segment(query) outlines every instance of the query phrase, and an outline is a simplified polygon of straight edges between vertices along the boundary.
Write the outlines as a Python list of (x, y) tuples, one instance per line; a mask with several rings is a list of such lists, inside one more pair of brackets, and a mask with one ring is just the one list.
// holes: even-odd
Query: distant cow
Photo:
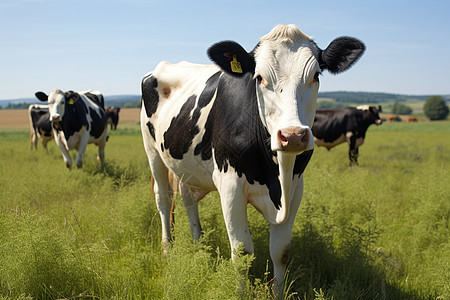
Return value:
[(326, 69), (335, 74), (345, 71), (356, 62), (365, 50), (364, 44), (355, 38), (343, 37), (335, 39), (325, 50), (321, 50), (313, 40), (294, 25), (279, 25), (262, 38), (254, 50), (249, 53), (238, 43), (231, 41), (220, 42), (208, 48), (208, 55), (217, 65), (201, 65), (184, 62), (173, 64), (162, 62), (142, 79), (141, 129), (145, 148), (155, 182), (154, 190), (156, 203), (162, 222), (162, 244), (171, 241), (170, 222), (169, 169), (181, 180), (181, 191), (194, 239), (202, 236), (197, 201), (211, 191), (218, 190), (221, 199), (222, 209), (232, 251), (232, 257), (236, 256), (236, 250), (242, 245), (245, 253), (253, 253), (254, 249), (248, 226), (246, 206), (250, 203), (271, 223), (270, 242), (270, 253), (274, 267), (274, 289), (276, 294), (280, 295), (285, 272), (289, 259), (292, 227), (301, 200), (303, 188), (303, 173), (312, 155), (314, 142), (310, 127), (313, 122), (321, 72)]
[(55, 88), (48, 96), (42, 92), (38, 92), (35, 94), (38, 99), (49, 104), (50, 122), (51, 120), (55, 140), (61, 152), (67, 168), (71, 169), (72, 165), (72, 160), (69, 154), (70, 150), (76, 149), (78, 153), (74, 162), (78, 168), (82, 168), (82, 162), (86, 147), (88, 143), (95, 143), (98, 147), (98, 157), (103, 168), (104, 162), (104, 150), (106, 142), (107, 130), (106, 114), (104, 108), (104, 101), (103, 96), (100, 92), (91, 90), (80, 92), (69, 91), (65, 92)]
[[(389, 122), (395, 122), (399, 120), (399, 119), (398, 117), (394, 115), (391, 115), (387, 117), (386, 121)], [(401, 119), (400, 120), (401, 122)]]
[(50, 120), (50, 116), (49, 112), (48, 105), (31, 104), (28, 109), (28, 113), (30, 122), (30, 137), (31, 149), (37, 149), (37, 143), (39, 138), (42, 142), (43, 147), (47, 150), (47, 145), (50, 140), (53, 139), (53, 134)]
[(106, 110), (107, 119), (107, 123), (110, 124), (110, 129), (112, 130), (116, 130), (118, 125), (119, 117), (120, 107), (108, 107)]
[(338, 145), (345, 142), (349, 143), (349, 153), (350, 165), (354, 164), (358, 164), (357, 160), (358, 156), (358, 147), (363, 144), (367, 129), (372, 124), (380, 125), (382, 121), (379, 115), (381, 111), (381, 106), (377, 107), (371, 106), (361, 106), (356, 108), (350, 107), (346, 108), (328, 109), (323, 109), (317, 110), (312, 130), (316, 145), (325, 147), (329, 150)]
[(407, 122), (418, 122), (418, 118), (413, 116), (411, 116), (407, 118)]

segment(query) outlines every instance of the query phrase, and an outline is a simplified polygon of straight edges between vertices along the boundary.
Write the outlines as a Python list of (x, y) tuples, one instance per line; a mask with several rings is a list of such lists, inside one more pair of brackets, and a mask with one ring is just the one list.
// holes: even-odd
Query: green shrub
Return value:
[(445, 100), (440, 96), (432, 96), (427, 99), (427, 100), (424, 105), (424, 112), (427, 117), (431, 120), (442, 120), (446, 119), (449, 113), (449, 108), (445, 102)]

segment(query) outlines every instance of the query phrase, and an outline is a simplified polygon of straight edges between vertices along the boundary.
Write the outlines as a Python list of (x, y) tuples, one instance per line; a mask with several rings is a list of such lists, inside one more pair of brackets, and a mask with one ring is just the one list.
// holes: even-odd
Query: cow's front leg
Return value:
[(75, 163), (77, 167), (78, 168), (82, 168), (83, 162), (83, 158), (88, 142), (89, 138), (89, 134), (85, 133), (86, 134), (80, 134), (79, 140), (79, 144), (78, 151), (77, 155), (75, 159)]
[(63, 157), (64, 163), (65, 161), (66, 167), (70, 170), (71, 170), (72, 164), (72, 160), (69, 153), (67, 148), (62, 140), (63, 138), (62, 134), (58, 133), (58, 131), (54, 131), (55, 141)]
[(357, 140), (355, 136), (353, 136), (348, 140), (349, 146), (349, 154), (350, 166), (355, 165), (353, 164), (358, 165), (357, 159), (358, 157), (358, 148), (356, 144), (356, 140)]
[(270, 234), (270, 254), (274, 268), (274, 284), (273, 288), (275, 296), (278, 299), (282, 298), (284, 287), (285, 272), (290, 258), (292, 229), (298, 208), (300, 204), (303, 191), (303, 175), (297, 176), (294, 177), (293, 187), (294, 191), (289, 215), (288, 219), (284, 223), (277, 225), (272, 224)]
[(239, 177), (230, 167), (227, 173), (222, 173), (215, 171), (213, 175), (213, 179), (219, 192), (221, 201), (222, 209), (230, 243), (232, 252), (232, 259), (234, 259), (240, 246), (242, 245), (245, 254), (252, 254), (254, 250), (248, 226), (247, 213), (247, 200), (244, 188), (244, 179)]

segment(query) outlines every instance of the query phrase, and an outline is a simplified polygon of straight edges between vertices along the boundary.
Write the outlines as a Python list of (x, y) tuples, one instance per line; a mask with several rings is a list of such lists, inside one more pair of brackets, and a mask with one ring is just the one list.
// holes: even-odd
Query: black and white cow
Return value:
[(60, 150), (67, 168), (71, 169), (72, 165), (72, 160), (69, 154), (70, 150), (76, 149), (78, 153), (74, 162), (78, 168), (82, 168), (82, 160), (87, 144), (92, 143), (98, 145), (98, 157), (103, 168), (104, 162), (104, 152), (107, 135), (107, 123), (103, 96), (100, 92), (91, 90), (80, 92), (69, 91), (65, 92), (56, 88), (48, 95), (42, 92), (38, 92), (34, 95), (41, 101), (48, 102), (49, 108), (50, 118), (56, 143)]
[(107, 123), (110, 124), (110, 129), (112, 130), (116, 130), (118, 125), (119, 117), (120, 107), (108, 107), (106, 110), (107, 119)]
[(219, 192), (230, 243), (233, 253), (243, 243), (245, 253), (253, 253), (254, 249), (248, 227), (246, 207), (249, 202), (271, 223), (270, 242), (270, 252), (274, 267), (276, 294), (280, 291), (289, 257), (292, 225), (301, 200), (303, 188), (303, 172), (313, 153), (314, 143), (311, 127), (313, 122), (321, 72), (326, 69), (333, 73), (339, 73), (348, 69), (364, 52), (366, 46), (358, 40), (347, 37), (336, 38), (325, 50), (321, 50), (310, 37), (305, 34), (295, 25), (278, 25), (262, 38), (254, 50), (248, 54), (237, 42), (225, 41), (215, 44), (209, 48), (208, 55), (217, 65), (200, 65), (183, 62), (176, 64), (162, 62), (142, 80), (141, 127), (144, 145), (155, 182), (154, 189), (156, 202), (162, 222), (162, 244), (171, 241), (170, 218), (171, 201), (169, 195), (168, 171), (173, 171), (181, 181), (181, 190), (194, 238), (199, 239), (201, 231), (197, 202), (209, 192), (215, 190)]
[(40, 139), (45, 150), (47, 150), (47, 145), (50, 140), (53, 139), (53, 134), (50, 120), (50, 116), (49, 112), (48, 105), (31, 104), (28, 109), (28, 113), (30, 122), (30, 137), (31, 149), (37, 149), (37, 145), (38, 139)]
[(345, 142), (349, 143), (349, 153), (350, 165), (354, 164), (358, 164), (357, 160), (358, 156), (358, 148), (363, 144), (367, 129), (372, 124), (380, 125), (382, 121), (379, 115), (381, 111), (381, 106), (377, 107), (373, 106), (359, 106), (356, 108), (352, 107), (332, 109), (323, 109), (317, 110), (312, 130), (315, 140), (316, 145), (325, 147), (329, 150), (338, 145)]

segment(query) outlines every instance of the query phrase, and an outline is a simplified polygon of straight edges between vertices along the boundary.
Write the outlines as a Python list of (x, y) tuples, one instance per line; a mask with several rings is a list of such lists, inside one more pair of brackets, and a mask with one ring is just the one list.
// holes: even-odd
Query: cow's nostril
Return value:
[(278, 133), (278, 139), (282, 142), (288, 142), (288, 138), (285, 136), (281, 130), (279, 130)]

